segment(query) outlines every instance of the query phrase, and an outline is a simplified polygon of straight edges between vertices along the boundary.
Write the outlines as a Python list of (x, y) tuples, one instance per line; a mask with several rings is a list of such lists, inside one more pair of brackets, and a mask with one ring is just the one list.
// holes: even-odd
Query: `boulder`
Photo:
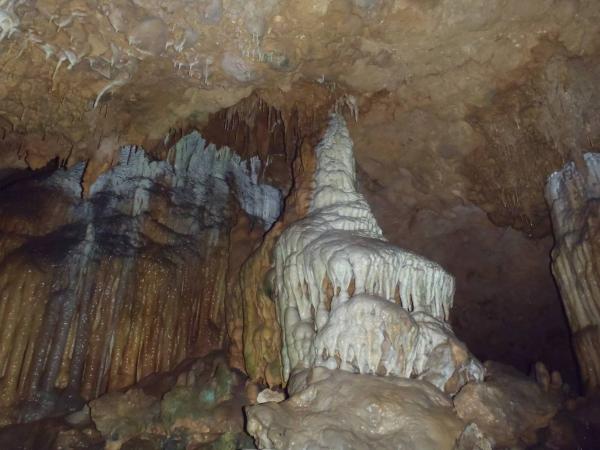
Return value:
[[(346, 372), (319, 367), (293, 374), (291, 381), (297, 390), (290, 398), (280, 403), (266, 403), (246, 408), (247, 419), (247, 430), (254, 438), (259, 449), (283, 449), (290, 450), (339, 449), (452, 450), (464, 427), (463, 422), (457, 417), (447, 396), (428, 382), (391, 376), (384, 377)], [(302, 380), (294, 382), (294, 377)]]
[(537, 441), (537, 430), (547, 427), (553, 417), (557, 412), (560, 402), (558, 397), (546, 393), (534, 379), (529, 378), (512, 368), (495, 363), (486, 362), (487, 377), (484, 382), (466, 384), (454, 399), (454, 403), (458, 416), (467, 422), (474, 422), (485, 435), (490, 438), (496, 447), (511, 447), (521, 445), (534, 445)]

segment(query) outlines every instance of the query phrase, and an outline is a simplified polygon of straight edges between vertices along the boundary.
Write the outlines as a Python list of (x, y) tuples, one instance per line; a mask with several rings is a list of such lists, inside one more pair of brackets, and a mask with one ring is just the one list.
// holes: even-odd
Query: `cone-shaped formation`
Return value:
[[(317, 359), (315, 337), (327, 326), (331, 311), (348, 301), (352, 295), (370, 294), (400, 305), (408, 311), (422, 311), (438, 319), (447, 319), (454, 295), (454, 280), (437, 264), (387, 243), (366, 201), (357, 190), (353, 146), (344, 119), (335, 114), (323, 139), (316, 150), (317, 166), (314, 195), (309, 215), (290, 226), (280, 237), (275, 250), (276, 282), (278, 317), (284, 332), (283, 354), (284, 380), (295, 367), (311, 367)], [(379, 364), (379, 357), (377, 361), (357, 361), (359, 371), (366, 367), (370, 371)], [(344, 323), (345, 328), (352, 329), (354, 323)]]
[(600, 154), (586, 153), (583, 158), (584, 166), (581, 170), (572, 162), (566, 165), (562, 170), (551, 175), (546, 188), (546, 198), (551, 210), (552, 221), (555, 239), (555, 247), (552, 253), (552, 269), (559, 286), (573, 336), (573, 340), (584, 383), (587, 388), (600, 388)]

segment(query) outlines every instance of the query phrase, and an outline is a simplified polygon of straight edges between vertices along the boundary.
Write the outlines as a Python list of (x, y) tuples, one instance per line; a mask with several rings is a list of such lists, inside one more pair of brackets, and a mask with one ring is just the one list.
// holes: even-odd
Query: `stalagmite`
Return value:
[(573, 341), (584, 384), (589, 389), (600, 389), (600, 198), (600, 154), (588, 153), (583, 156), (583, 163), (580, 167), (571, 161), (562, 170), (551, 175), (546, 188), (546, 199), (550, 207), (555, 241), (555, 246), (552, 252), (552, 270), (559, 287), (573, 336)]
[[(443, 389), (455, 370), (465, 374), (460, 386), (470, 378), (481, 379), (482, 367), (465, 350), (457, 365), (448, 359), (438, 367), (420, 367), (440, 341), (447, 342), (452, 331), (440, 321), (447, 319), (454, 295), (454, 280), (438, 265), (410, 252), (398, 248), (386, 242), (369, 206), (357, 189), (352, 144), (344, 119), (335, 113), (323, 139), (316, 149), (317, 164), (313, 199), (307, 216), (284, 231), (275, 248), (276, 292), (278, 318), (283, 330), (283, 376), (286, 381), (293, 370), (321, 365), (364, 373), (376, 373), (408, 376), (441, 371), (447, 374), (438, 376), (434, 383)], [(420, 325), (409, 314), (409, 310), (423, 314)], [(418, 343), (427, 341), (437, 343), (429, 346)], [(437, 334), (444, 338), (432, 338)]]

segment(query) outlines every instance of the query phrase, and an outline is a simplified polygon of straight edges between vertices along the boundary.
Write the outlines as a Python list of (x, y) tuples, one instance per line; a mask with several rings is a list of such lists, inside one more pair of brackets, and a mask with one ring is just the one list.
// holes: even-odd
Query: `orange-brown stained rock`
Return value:
[(579, 165), (577, 161), (571, 162), (550, 177), (546, 189), (546, 199), (551, 210), (555, 245), (552, 251), (552, 272), (559, 287), (571, 330), (574, 349), (578, 359), (581, 378), (586, 389), (593, 392), (600, 391), (600, 227), (598, 202), (600, 198), (600, 158), (598, 153), (586, 153)]
[(170, 175), (151, 177), (152, 165), (143, 166), (138, 180), (135, 170), (137, 153), (132, 150), (127, 158), (134, 171), (132, 185), (127, 171), (101, 188), (96, 186), (87, 200), (78, 195), (82, 166), (65, 173), (61, 169), (51, 174), (37, 174), (6, 187), (0, 200), (3, 213), (0, 219), (0, 317), (6, 324), (0, 331), (0, 407), (12, 406), (23, 400), (41, 403), (79, 394), (85, 399), (128, 386), (151, 374), (170, 370), (187, 357), (204, 355), (224, 345), (226, 333), (225, 307), (229, 254), (229, 232), (235, 211), (230, 206), (231, 198), (222, 196), (225, 181), (220, 180), (204, 185), (208, 190), (215, 189), (214, 183), (221, 183), (216, 209), (211, 195), (203, 202), (192, 195), (191, 189), (168, 184)]
[(492, 439), (499, 448), (515, 446), (530, 446), (536, 444), (538, 439), (536, 431), (545, 428), (556, 413), (559, 406), (559, 397), (544, 392), (536, 382), (515, 370), (497, 363), (489, 361), (485, 363), (487, 374), (485, 382), (467, 384), (454, 399), (454, 407), (459, 417), (466, 423), (474, 422), (486, 436)]
[(264, 382), (271, 386), (283, 384), (281, 368), (281, 330), (277, 320), (277, 314), (272, 292), (272, 252), (276, 241), (287, 225), (306, 214), (312, 193), (312, 180), (316, 164), (314, 148), (322, 130), (317, 127), (315, 131), (304, 140), (293, 162), (293, 188), (286, 200), (286, 206), (283, 216), (266, 235), (261, 245), (243, 266), (240, 278), (240, 290), (243, 306), (243, 351), (246, 371), (251, 379)]

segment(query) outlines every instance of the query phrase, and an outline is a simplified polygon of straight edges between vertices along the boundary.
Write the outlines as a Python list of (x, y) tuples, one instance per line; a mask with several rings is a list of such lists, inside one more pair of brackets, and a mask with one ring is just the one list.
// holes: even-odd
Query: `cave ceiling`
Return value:
[[(117, 162), (119, 147), (129, 144), (140, 145), (160, 158), (185, 130), (196, 128), (218, 140), (215, 118), (224, 118), (223, 133), (228, 127), (226, 109), (243, 103), (245, 118), (252, 118), (252, 106), (264, 101), (288, 117), (295, 110), (306, 128), (323, 119), (333, 107), (347, 115), (355, 148), (360, 184), (388, 239), (442, 263), (457, 277), (457, 298), (453, 321), (458, 333), (477, 351), (499, 358), (510, 352), (514, 364), (525, 366), (532, 354), (562, 368), (573, 367), (550, 350), (547, 355), (536, 354), (536, 342), (552, 340), (566, 346), (567, 332), (546, 260), (552, 243), (543, 190), (546, 177), (570, 159), (577, 161), (583, 151), (597, 148), (600, 136), (600, 6), (596, 0), (363, 0), (0, 0), (0, 171), (44, 168), (51, 160), (68, 167), (87, 160), (84, 187)], [(529, 344), (516, 343), (501, 335), (506, 325), (530, 334)], [(550, 325), (531, 331), (531, 315)], [(469, 308), (478, 314), (459, 314)]]

